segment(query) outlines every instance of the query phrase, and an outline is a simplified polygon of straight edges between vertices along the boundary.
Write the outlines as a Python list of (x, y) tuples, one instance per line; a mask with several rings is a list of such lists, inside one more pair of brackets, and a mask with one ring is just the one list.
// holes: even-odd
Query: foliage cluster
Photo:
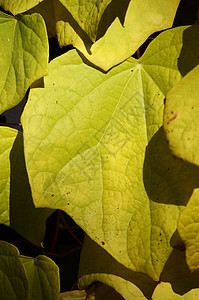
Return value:
[[(23, 132), (4, 126), (0, 126), (0, 222), (13, 228), (32, 243), (41, 246), (45, 233), (45, 222), (55, 209), (65, 211), (86, 233), (80, 261), (78, 280), (79, 291), (60, 293), (59, 270), (56, 264), (46, 256), (30, 257), (22, 256), (16, 247), (4, 241), (0, 242), (0, 280), (5, 283), (0, 288), (2, 299), (130, 299), (151, 299), (155, 300), (186, 299), (199, 299), (199, 203), (199, 92), (199, 27), (197, 19), (192, 26), (172, 26), (181, 0), (89, 0), (0, 0), (0, 42), (0, 114), (17, 105), (30, 87), (28, 99), (21, 118)], [(61, 47), (73, 44), (73, 49), (49, 62), (49, 39), (55, 35)], [(140, 57), (143, 47), (147, 48)]]

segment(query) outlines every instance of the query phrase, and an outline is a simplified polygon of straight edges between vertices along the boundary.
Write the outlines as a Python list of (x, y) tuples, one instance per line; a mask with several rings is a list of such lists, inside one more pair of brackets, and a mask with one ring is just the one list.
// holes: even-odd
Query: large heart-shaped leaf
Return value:
[[(176, 156), (195, 164), (199, 166), (199, 109), (199, 92), (198, 94), (199, 86), (199, 66), (197, 66), (182, 79), (168, 94), (166, 100), (165, 110), (164, 117), (164, 126), (167, 137), (169, 143), (169, 147)], [(199, 29), (198, 31), (198, 37), (199, 35)]]
[(35, 14), (24, 16), (18, 16), (17, 19), (13, 17), (0, 12), (0, 38), (1, 42), (0, 53), (0, 62), (1, 66), (0, 71), (0, 113), (18, 104), (23, 98), (28, 88), (34, 81), (47, 74), (48, 52), (48, 43), (46, 30), (44, 20), (39, 14)]
[(41, 208), (35, 208), (33, 203), (28, 179), (25, 165), (23, 149), (23, 138), (22, 133), (17, 131), (17, 130), (6, 127), (0, 127), (0, 138), (1, 142), (0, 151), (0, 176), (1, 180), (0, 189), (0, 223), (7, 225), (9, 225), (19, 233), (33, 243), (40, 245), (43, 240), (45, 233), (45, 223), (47, 218), (52, 212), (52, 210)]
[[(199, 186), (199, 171), (197, 167), (175, 159), (169, 151), (162, 126), (164, 99), (166, 94), (182, 77), (177, 63), (184, 44), (187, 48), (186, 55), (196, 41), (184, 41), (183, 36), (189, 27), (181, 27), (162, 33), (152, 42), (140, 60), (131, 59), (105, 74), (84, 64), (74, 50), (52, 61), (49, 67), (49, 75), (45, 79), (45, 89), (32, 89), (22, 117), (26, 163), (33, 197), (36, 207), (46, 207), (63, 209), (83, 228), (90, 237), (103, 247), (117, 260), (132, 270), (146, 273), (157, 281), (165, 263), (172, 250), (172, 244), (176, 242), (174, 233), (177, 227), (179, 213), (188, 200), (194, 188)], [(181, 72), (185, 72), (187, 68), (186, 60), (181, 62)]]
[(1, 6), (4, 10), (9, 11), (14, 15), (16, 15), (26, 11), (35, 6), (40, 2), (44, 0), (19, 0), (21, 1), (15, 0), (0, 0), (0, 8)]
[[(89, 23), (87, 17), (89, 10), (78, 1), (72, 1), (62, 0), (61, 2), (69, 9), (65, 11), (65, 18), (63, 15), (63, 19), (59, 19), (56, 26), (58, 39), (61, 46), (65, 46), (71, 44), (75, 47), (90, 61), (104, 70), (107, 70), (123, 61), (132, 55), (144, 42), (151, 34), (157, 31), (165, 29), (172, 26), (173, 20), (180, 1), (178, 0), (170, 0), (166, 1), (162, 0), (149, 0), (141, 1), (137, 0), (127, 1), (119, 1), (121, 0), (112, 1), (105, 11), (98, 28), (98, 38), (95, 43), (92, 44), (91, 39), (85, 33), (85, 31), (92, 37), (97, 33), (96, 23), (92, 24), (92, 17)], [(98, 15), (94, 14), (95, 18), (100, 18), (102, 10), (100, 8)], [(82, 10), (87, 10), (86, 16), (80, 14)], [(69, 6), (70, 2), (75, 2), (75, 6)], [(93, 0), (92, 3), (100, 3), (99, 0)], [(103, 1), (102, 7), (110, 1)], [(84, 24), (84, 31), (80, 28), (81, 24)], [(71, 18), (71, 13), (75, 17)], [(82, 15), (83, 17), (83, 23), (81, 21)], [(94, 28), (95, 34), (92, 33)], [(90, 7), (90, 0), (89, 3), (88, 7)], [(96, 8), (94, 5), (94, 12)]]

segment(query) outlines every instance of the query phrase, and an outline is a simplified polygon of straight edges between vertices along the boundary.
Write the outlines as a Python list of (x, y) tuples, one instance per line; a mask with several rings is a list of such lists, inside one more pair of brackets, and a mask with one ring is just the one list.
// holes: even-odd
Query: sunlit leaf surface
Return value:
[[(62, 0), (61, 2), (68, 8), (62, 18), (58, 19), (56, 27), (58, 39), (61, 46), (65, 46), (71, 44), (75, 47), (91, 62), (104, 70), (107, 70), (123, 61), (132, 55), (145, 41), (152, 33), (171, 27), (180, 0), (148, 0), (142, 1), (136, 0), (119, 1), (121, 0), (112, 1), (103, 14), (97, 30), (96, 23), (92, 22), (93, 18), (99, 19), (103, 9), (99, 8), (97, 16), (96, 6), (102, 1), (97, 0), (87, 1), (73, 1)], [(84, 11), (84, 16), (90, 15), (92, 9), (93, 14), (88, 21), (85, 17), (81, 23), (81, 12)], [(92, 43), (93, 32), (97, 33), (97, 37), (96, 42)], [(104, 7), (109, 1), (103, 1), (100, 6)], [(72, 2), (76, 5), (68, 5)], [(95, 3), (94, 7), (90, 3)], [(88, 3), (84, 6), (82, 3)]]
[(34, 81), (47, 74), (48, 52), (48, 46), (47, 35), (44, 21), (39, 14), (35, 14), (24, 16), (21, 15), (16, 18), (0, 12), (0, 38), (1, 42), (0, 53), (0, 113), (18, 104), (23, 98), (28, 88)]
[(196, 40), (185, 42), (184, 35), (190, 27), (181, 27), (160, 34), (149, 46), (144, 55), (138, 61), (132, 58), (105, 74), (85, 64), (74, 50), (52, 61), (49, 67), (49, 75), (45, 79), (45, 88), (33, 89), (30, 94), (29, 100), (22, 117), (24, 136), (25, 159), (35, 207), (59, 208), (67, 212), (86, 232), (90, 237), (106, 250), (118, 261), (131, 270), (145, 273), (158, 281), (160, 275), (176, 241), (175, 236), (179, 214), (189, 199), (194, 188), (199, 186), (199, 171), (197, 167), (174, 158), (169, 150), (162, 126), (164, 101), (166, 93), (181, 80), (183, 72), (187, 70), (186, 60), (182, 62), (179, 70), (178, 59), (182, 52), (182, 47), (186, 46), (189, 52)]
[[(176, 156), (183, 159), (195, 164), (199, 166), (199, 100), (199, 66), (197, 66), (182, 79), (168, 94), (166, 99), (166, 103), (164, 117), (164, 126), (170, 148), (174, 154)], [(199, 35), (199, 25), (198, 28), (198, 37)]]

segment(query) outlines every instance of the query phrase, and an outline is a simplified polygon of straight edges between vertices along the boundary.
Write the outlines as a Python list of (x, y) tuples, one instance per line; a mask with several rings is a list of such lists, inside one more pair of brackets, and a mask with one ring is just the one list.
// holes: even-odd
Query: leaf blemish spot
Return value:
[(175, 114), (172, 118), (168, 120), (167, 125), (168, 125), (174, 120), (177, 118), (177, 114)]
[(103, 241), (100, 243), (103, 245), (105, 245), (105, 242)]
[(54, 194), (50, 195), (53, 197), (54, 197)]

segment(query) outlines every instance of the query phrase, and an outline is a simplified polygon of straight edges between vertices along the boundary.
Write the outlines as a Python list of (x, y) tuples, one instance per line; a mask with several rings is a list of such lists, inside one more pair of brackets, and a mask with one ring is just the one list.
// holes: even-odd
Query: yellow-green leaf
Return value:
[(81, 0), (83, 1), (75, 0), (60, 0), (60, 1), (68, 10), (81, 28), (87, 33), (91, 40), (95, 40), (97, 35), (98, 29), (99, 24), (102, 16), (105, 10), (108, 5), (112, 0)]
[(0, 53), (0, 66), (1, 64), (0, 73), (0, 113), (18, 104), (23, 98), (28, 88), (34, 81), (47, 74), (48, 52), (48, 43), (46, 30), (44, 21), (39, 14), (35, 14), (23, 16), (21, 15), (16, 18), (0, 12), (0, 38), (1, 42)]
[[(135, 0), (125, 2), (117, 0), (119, 1), (112, 1), (107, 10), (102, 17), (101, 25), (98, 30), (99, 38), (93, 45), (88, 37), (77, 25), (77, 24), (68, 12), (66, 11), (64, 18), (59, 20), (56, 26), (58, 39), (61, 46), (72, 44), (90, 61), (102, 69), (107, 70), (123, 61), (132, 55), (144, 42), (152, 33), (171, 27), (172, 25), (175, 14), (180, 1), (178, 0), (170, 0), (166, 1), (162, 0), (147, 0), (143, 1)], [(76, 11), (74, 15), (78, 15), (81, 6), (80, 4), (73, 8)], [(62, 4), (67, 1), (62, 0)], [(90, 23), (86, 22), (86, 26)]]
[(0, 147), (0, 223), (7, 225), (11, 224), (10, 223), (10, 213), (9, 215), (10, 205), (9, 201), (10, 193), (10, 155), (12, 147), (17, 135), (17, 131), (6, 127), (0, 127), (0, 142), (1, 140)]
[(174, 292), (172, 288), (170, 283), (166, 283), (162, 282), (158, 284), (157, 288), (156, 288), (152, 297), (152, 300), (172, 300), (170, 299), (177, 300), (198, 300), (199, 298), (199, 288), (195, 289), (193, 289), (185, 294), (183, 295), (178, 294)]
[[(162, 126), (165, 95), (182, 77), (178, 67), (178, 58), (185, 44), (188, 52), (192, 48), (193, 42), (183, 42), (183, 34), (189, 27), (181, 27), (160, 34), (150, 45), (143, 56), (138, 60), (132, 58), (105, 74), (85, 64), (74, 49), (51, 62), (49, 68), (49, 75), (44, 79), (45, 88), (32, 89), (22, 117), (26, 163), (33, 197), (36, 207), (58, 208), (67, 212), (86, 232), (90, 237), (110, 253), (120, 263), (134, 271), (146, 273), (155, 280), (159, 280), (160, 275), (176, 241), (174, 236), (172, 244), (171, 239), (176, 229), (180, 211), (187, 203), (194, 188), (199, 186), (199, 171), (197, 167), (174, 158), (169, 150)], [(187, 67), (186, 62), (181, 69), (185, 71)]]
[(5, 10), (10, 12), (14, 15), (16, 15), (26, 11), (35, 6), (40, 2), (44, 0), (10, 0), (0, 0), (0, 7), (1, 7)]
[(179, 220), (178, 228), (180, 235), (186, 246), (186, 255), (187, 263), (190, 269), (190, 270), (194, 271), (199, 269), (199, 190), (195, 189), (192, 195)]
[[(174, 155), (195, 164), (199, 166), (199, 100), (199, 66), (197, 66), (184, 77), (168, 94), (166, 98), (166, 102), (164, 116), (164, 128), (166, 133), (170, 148)], [(198, 31), (198, 37), (199, 35), (199, 29)]]

